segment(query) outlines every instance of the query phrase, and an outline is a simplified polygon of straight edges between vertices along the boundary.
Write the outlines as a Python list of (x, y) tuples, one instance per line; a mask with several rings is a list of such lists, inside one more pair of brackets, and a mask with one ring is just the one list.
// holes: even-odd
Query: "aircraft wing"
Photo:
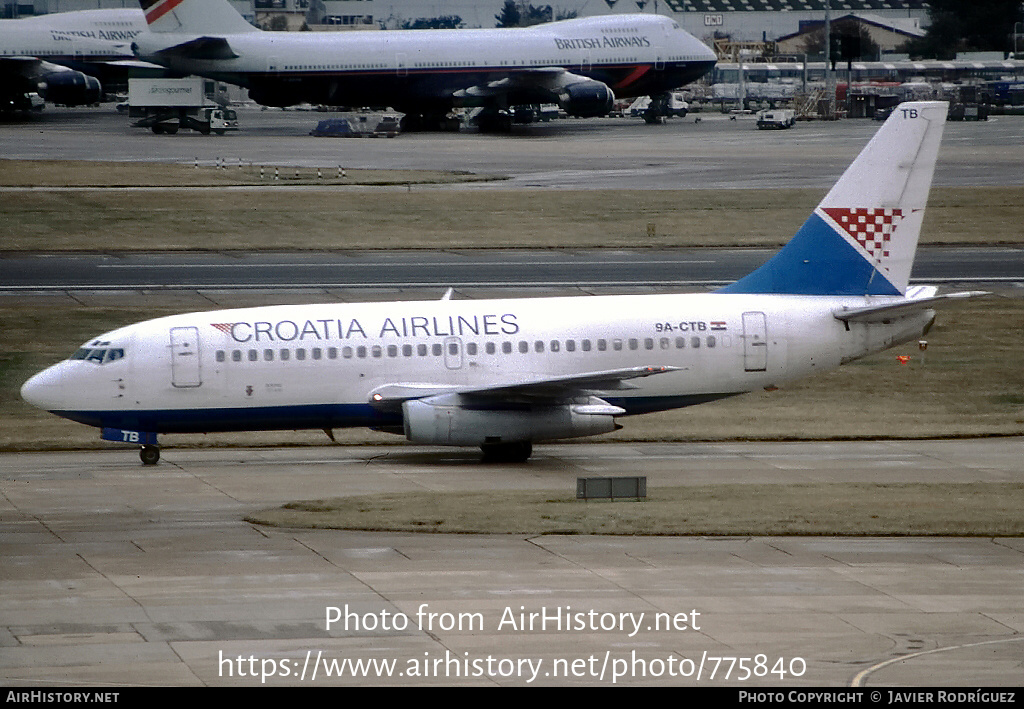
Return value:
[(202, 36), (159, 50), (154, 53), (163, 57), (196, 60), (214, 60), (233, 59), (239, 56), (232, 49), (225, 37)]
[(452, 97), (470, 105), (476, 102), (484, 103), (507, 96), (507, 104), (542, 103), (557, 103), (571, 115), (592, 116), (604, 115), (611, 109), (614, 98), (614, 91), (603, 82), (570, 72), (560, 67), (540, 67), (527, 69), (518, 69), (506, 75), (497, 77), (485, 83), (454, 91)]
[(628, 380), (681, 370), (677, 366), (640, 366), (576, 374), (528, 379), (519, 382), (483, 387), (464, 387), (424, 383), (400, 383), (385, 385), (375, 390), (371, 395), (371, 402), (380, 409), (397, 408), (403, 401), (447, 394), (456, 394), (473, 399), (500, 402), (531, 400), (562, 400), (576, 396), (590, 395), (596, 392), (634, 388)]
[(457, 98), (489, 98), (504, 95), (514, 91), (537, 89), (550, 92), (554, 94), (558, 87), (571, 83), (576, 83), (590, 80), (585, 77), (576, 75), (560, 67), (549, 67), (547, 68), (533, 68), (518, 72), (514, 75), (493, 80), (485, 84), (474, 86), (456, 91), (453, 95)]
[(16, 75), (29, 80), (46, 68), (51, 67), (57, 70), (57, 66), (33, 56), (11, 56), (0, 58), (0, 71)]
[[(987, 291), (970, 291), (936, 296), (929, 294), (924, 296), (859, 308), (833, 310), (833, 315), (836, 319), (846, 322), (881, 322), (907, 316), (920, 311), (925, 310), (959, 300), (989, 295)], [(933, 287), (928, 287), (933, 294), (937, 290)]]

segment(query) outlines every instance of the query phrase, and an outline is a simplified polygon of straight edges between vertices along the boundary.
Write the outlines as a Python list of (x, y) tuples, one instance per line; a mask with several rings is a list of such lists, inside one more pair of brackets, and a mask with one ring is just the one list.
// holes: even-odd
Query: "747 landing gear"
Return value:
[(482, 462), (487, 463), (521, 463), (527, 461), (532, 453), (532, 444), (529, 440), (524, 442), (500, 443), (495, 443), (485, 444), (481, 446), (482, 452)]
[(141, 460), (144, 465), (154, 465), (158, 463), (160, 456), (160, 446), (147, 444), (142, 446), (140, 450), (140, 456)]

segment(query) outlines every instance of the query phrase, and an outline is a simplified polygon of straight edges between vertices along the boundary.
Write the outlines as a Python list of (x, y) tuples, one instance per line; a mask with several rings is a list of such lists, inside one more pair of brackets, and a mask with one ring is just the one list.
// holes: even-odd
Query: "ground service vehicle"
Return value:
[(228, 131), (238, 131), (237, 113), (232, 109), (222, 107), (213, 100), (214, 82), (198, 77), (192, 76), (178, 79), (156, 78), (129, 79), (128, 110), (135, 127), (149, 128), (156, 134), (175, 134), (181, 128), (194, 130), (207, 135), (212, 132), (221, 135)]

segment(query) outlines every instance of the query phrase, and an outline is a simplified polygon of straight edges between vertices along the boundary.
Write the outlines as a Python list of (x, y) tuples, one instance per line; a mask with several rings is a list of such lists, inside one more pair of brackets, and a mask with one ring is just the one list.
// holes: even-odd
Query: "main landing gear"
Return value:
[(527, 461), (532, 453), (532, 444), (529, 440), (524, 442), (502, 443), (485, 444), (481, 446), (483, 455), (482, 462), (487, 463), (522, 463)]
[(146, 444), (148, 445), (142, 445), (140, 451), (140, 459), (144, 465), (156, 465), (160, 458), (160, 450), (159, 446)]

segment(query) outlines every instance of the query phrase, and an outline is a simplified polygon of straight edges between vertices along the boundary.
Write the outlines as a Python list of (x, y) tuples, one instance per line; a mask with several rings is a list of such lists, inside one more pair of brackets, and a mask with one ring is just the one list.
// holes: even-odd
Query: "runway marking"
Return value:
[(851, 682), (851, 687), (860, 687), (862, 682), (872, 673), (888, 666), (902, 661), (914, 659), (922, 656), (954, 650), (963, 649), (988, 645), (1024, 641), (1024, 637), (1014, 637), (995, 640), (937, 648), (901, 656), (877, 664), (863, 670), (855, 676)]

